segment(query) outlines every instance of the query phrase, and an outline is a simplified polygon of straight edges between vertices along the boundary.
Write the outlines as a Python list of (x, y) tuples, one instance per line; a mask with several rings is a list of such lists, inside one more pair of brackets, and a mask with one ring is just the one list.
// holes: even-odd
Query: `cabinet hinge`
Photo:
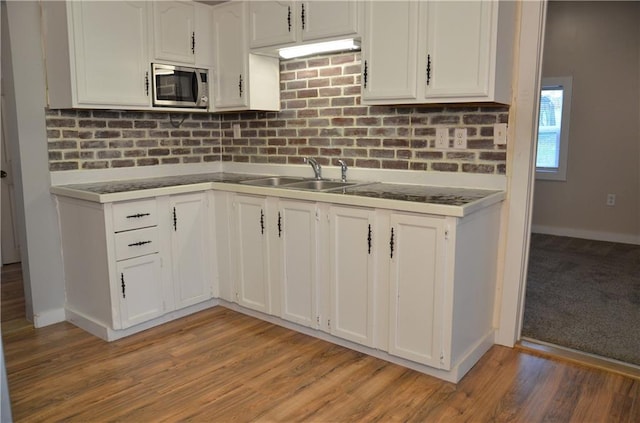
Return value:
[(440, 364), (443, 368), (445, 363), (444, 356), (444, 351), (441, 351), (440, 358)]
[(449, 230), (447, 229), (446, 228), (444, 233), (445, 237), (445, 240), (449, 240)]
[(316, 316), (316, 321), (319, 326), (320, 324), (320, 316), (318, 316), (320, 315)]
[(320, 219), (320, 214), (318, 209), (316, 207), (315, 211), (315, 215), (316, 221), (319, 221)]
[(331, 328), (331, 319), (328, 319), (327, 321), (327, 325), (330, 330)]

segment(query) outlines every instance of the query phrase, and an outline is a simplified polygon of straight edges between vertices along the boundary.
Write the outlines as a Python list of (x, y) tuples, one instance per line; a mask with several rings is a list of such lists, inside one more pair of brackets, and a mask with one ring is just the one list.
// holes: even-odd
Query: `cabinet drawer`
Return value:
[(158, 232), (157, 227), (152, 227), (117, 233), (115, 235), (115, 240), (116, 260), (118, 261), (130, 258), (158, 252)]
[(155, 199), (149, 199), (145, 200), (139, 200), (127, 202), (115, 203), (113, 206), (113, 219), (114, 231), (117, 232), (153, 226), (157, 225), (157, 208)]

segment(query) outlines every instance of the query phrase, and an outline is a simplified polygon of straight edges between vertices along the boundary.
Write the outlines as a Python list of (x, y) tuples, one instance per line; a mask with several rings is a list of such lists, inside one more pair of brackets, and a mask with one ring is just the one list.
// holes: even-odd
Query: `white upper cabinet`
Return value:
[(249, 3), (249, 20), (250, 48), (280, 45), (286, 45), (296, 41), (297, 23), (296, 4), (292, 1), (253, 1)]
[(156, 60), (161, 60), (191, 64), (195, 64), (195, 47), (196, 43), (195, 20), (195, 6), (193, 2), (189, 1), (162, 1), (153, 3), (154, 41), (154, 56)]
[(250, 54), (248, 50), (246, 21), (247, 4), (243, 2), (229, 2), (214, 7), (213, 14), (213, 36), (214, 96), (213, 107), (215, 111), (249, 110), (280, 110), (279, 60), (276, 58)]
[(246, 88), (248, 61), (248, 55), (245, 36), (246, 32), (245, 25), (246, 21), (243, 16), (247, 5), (241, 2), (231, 2), (216, 7), (213, 16), (214, 52), (214, 73), (215, 77), (214, 90), (214, 106), (218, 108), (243, 108), (248, 106), (248, 95)]
[(153, 61), (192, 65), (206, 68), (211, 66), (212, 57), (211, 12), (211, 7), (198, 2), (186, 1), (161, 1), (153, 3)]
[(479, 0), (470, 1), (367, 2), (365, 8), (365, 42), (363, 46), (363, 104), (370, 104), (477, 102), (494, 102), (508, 104), (511, 100), (511, 74), (515, 28), (515, 2), (503, 1)]
[(361, 10), (363, 2), (352, 0), (344, 1), (252, 1), (249, 5), (250, 48), (277, 47), (289, 46), (293, 44), (314, 41), (327, 40), (350, 36), (358, 37), (361, 26), (360, 22)]
[[(74, 1), (70, 2), (42, 2), (43, 12), (49, 108), (98, 108), (102, 107), (119, 108), (145, 108), (151, 105), (149, 88), (148, 19), (149, 3), (144, 1), (110, 2)], [(114, 23), (118, 23), (115, 31)]]
[(414, 1), (379, 1), (365, 3), (365, 28), (362, 49), (362, 98), (363, 102), (392, 104), (405, 101), (410, 102), (418, 100), (418, 95), (416, 74), (418, 67), (418, 32), (419, 24), (418, 3)]

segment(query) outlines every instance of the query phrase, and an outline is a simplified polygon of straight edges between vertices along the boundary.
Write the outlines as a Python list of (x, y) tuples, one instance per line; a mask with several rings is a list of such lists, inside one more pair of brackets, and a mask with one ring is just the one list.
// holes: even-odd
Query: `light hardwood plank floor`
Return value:
[(620, 375), (545, 358), (495, 345), (458, 385), (454, 385), (221, 307), (217, 307), (111, 343), (105, 342), (65, 322), (36, 330), (27, 326), (2, 328), (14, 421), (148, 422), (171, 421), (222, 422), (238, 421), (293, 422), (370, 422), (374, 421), (457, 422), (531, 422), (546, 421), (569, 422), (640, 422), (640, 381)]

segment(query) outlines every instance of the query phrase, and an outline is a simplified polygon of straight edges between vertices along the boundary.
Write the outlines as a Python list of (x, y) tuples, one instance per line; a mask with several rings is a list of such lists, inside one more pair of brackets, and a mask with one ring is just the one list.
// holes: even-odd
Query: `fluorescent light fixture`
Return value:
[(359, 50), (360, 46), (359, 42), (353, 39), (345, 39), (298, 46), (289, 47), (280, 49), (279, 52), (280, 57), (286, 59), (311, 55), (321, 53), (334, 52), (350, 50)]

